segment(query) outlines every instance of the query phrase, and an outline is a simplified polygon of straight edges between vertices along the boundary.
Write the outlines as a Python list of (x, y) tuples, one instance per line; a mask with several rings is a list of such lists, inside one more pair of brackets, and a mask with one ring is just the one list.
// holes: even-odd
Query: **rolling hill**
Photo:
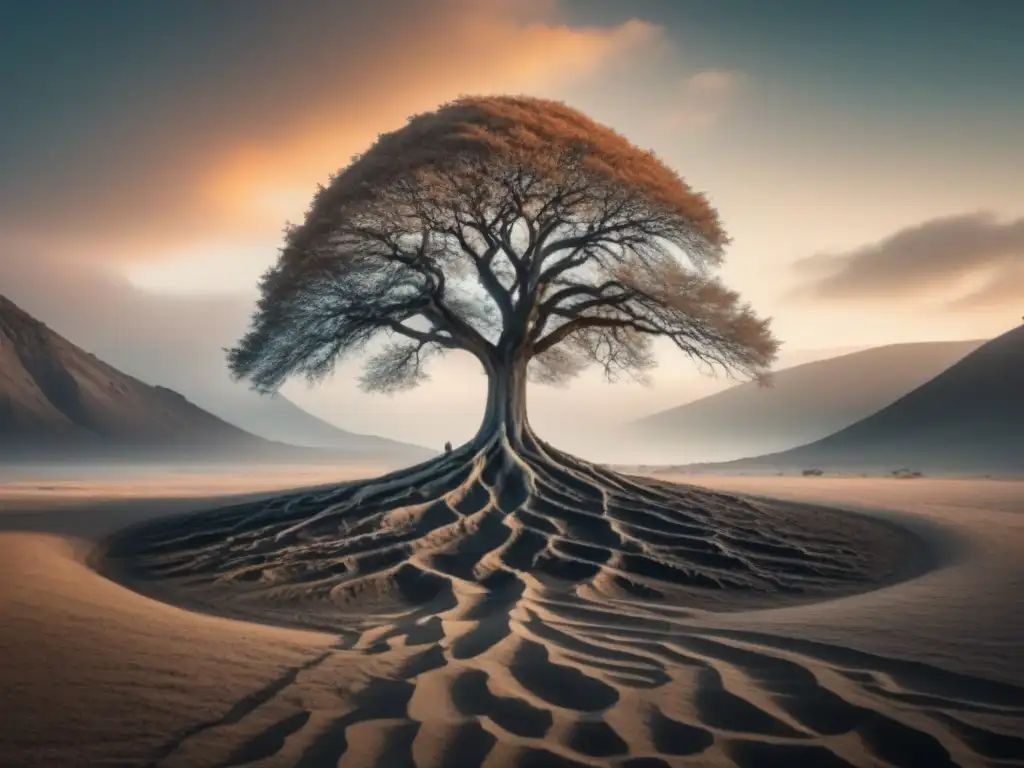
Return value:
[(335, 426), (307, 412), (282, 395), (262, 395), (240, 386), (234, 386), (228, 392), (183, 388), (194, 402), (228, 422), (266, 439), (307, 447), (352, 451), (385, 457), (404, 456), (416, 461), (426, 458), (433, 453), (426, 448), (376, 436), (350, 432)]
[(754, 383), (744, 383), (702, 399), (631, 422), (623, 430), (624, 439), (645, 447), (645, 452), (663, 461), (724, 460), (787, 449), (822, 438), (879, 410), (924, 383), (982, 345), (982, 340), (896, 344), (878, 347), (787, 368), (774, 373), (772, 387), (761, 387)]
[(171, 389), (150, 385), (124, 373), (76, 346), (0, 295), (0, 456), (6, 459), (23, 458), (46, 459), (87, 457), (93, 459), (189, 458), (206, 460), (215, 457), (239, 460), (259, 459), (289, 461), (371, 460), (404, 463), (421, 460), (430, 454), (425, 449), (370, 437), (320, 450), (298, 447), (258, 437), (206, 411)]
[(790, 450), (725, 463), (696, 465), (689, 469), (720, 471), (788, 471), (814, 467), (837, 472), (888, 472), (902, 468), (939, 474), (1024, 474), (1024, 325), (985, 343), (946, 370), (878, 412), (824, 438)]
[(226, 449), (258, 446), (267, 443), (200, 409), (172, 390), (151, 386), (118, 371), (64, 339), (0, 295), (0, 442), (11, 451), (33, 447), (64, 448), (110, 445), (167, 447), (193, 445)]

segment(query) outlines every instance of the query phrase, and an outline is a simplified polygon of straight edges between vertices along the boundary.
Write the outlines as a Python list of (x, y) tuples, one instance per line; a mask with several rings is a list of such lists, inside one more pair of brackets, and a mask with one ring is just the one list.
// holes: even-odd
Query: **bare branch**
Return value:
[(360, 378), (360, 387), (368, 392), (392, 393), (413, 388), (417, 386), (428, 378), (423, 365), (437, 352), (430, 345), (421, 343), (391, 343), (384, 350), (369, 358), (366, 362), (364, 372)]
[(530, 379), (536, 383), (550, 385), (560, 385), (575, 377), (590, 365), (591, 361), (584, 356), (562, 346), (554, 346), (543, 353), (535, 355), (530, 362), (529, 373)]

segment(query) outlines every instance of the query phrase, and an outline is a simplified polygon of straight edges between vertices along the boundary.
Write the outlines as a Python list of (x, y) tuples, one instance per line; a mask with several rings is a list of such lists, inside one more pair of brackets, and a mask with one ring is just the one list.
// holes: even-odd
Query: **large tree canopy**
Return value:
[(375, 144), (319, 189), (302, 224), (288, 227), (278, 263), (261, 279), (262, 296), (251, 329), (230, 356), (231, 370), (263, 390), (274, 390), (294, 373), (317, 379), (327, 375), (342, 356), (362, 351), (377, 336), (388, 342), (368, 358), (362, 384), (368, 390), (391, 391), (419, 384), (430, 357), (455, 348), (478, 357), (490, 377), (489, 421), (516, 429), (523, 421), (526, 371), (544, 383), (564, 380), (597, 363), (611, 379), (622, 373), (638, 375), (653, 365), (651, 341), (662, 336), (701, 364), (752, 377), (764, 375), (778, 348), (767, 323), (709, 273), (720, 264), (728, 238), (713, 207), (658, 158), (564, 104), (532, 97), (466, 97), (411, 119), (402, 129), (380, 136)]

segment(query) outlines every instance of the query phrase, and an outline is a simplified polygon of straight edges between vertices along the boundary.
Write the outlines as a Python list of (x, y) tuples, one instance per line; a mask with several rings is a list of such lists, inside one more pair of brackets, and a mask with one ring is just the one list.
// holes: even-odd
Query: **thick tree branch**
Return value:
[(590, 328), (630, 327), (637, 331), (655, 334), (658, 330), (648, 327), (644, 327), (632, 320), (617, 318), (583, 317), (576, 317), (552, 331), (533, 345), (535, 355), (543, 354), (556, 345), (560, 343), (574, 333)]
[(456, 349), (461, 347), (450, 334), (446, 337), (435, 330), (421, 331), (410, 327), (399, 321), (390, 319), (385, 323), (389, 329), (409, 339), (414, 340), (422, 344), (432, 343), (450, 349)]
[(457, 220), (456, 226), (446, 231), (455, 238), (462, 251), (474, 266), (480, 280), (481, 284), (498, 307), (503, 319), (507, 323), (511, 321), (513, 310), (510, 294), (498, 279), (492, 267), (495, 258), (500, 249), (500, 245), (494, 241), (492, 235), (479, 227), (475, 230), (481, 233), (487, 246), (483, 252), (478, 252), (469, 242), (463, 230), (470, 225)]
[[(535, 341), (540, 337), (550, 319), (556, 314), (566, 317), (576, 317), (589, 309), (601, 306), (615, 306), (629, 300), (631, 295), (628, 288), (618, 280), (609, 280), (599, 285), (573, 284), (554, 292), (539, 304), (537, 314), (530, 332), (530, 338)], [(566, 304), (572, 300), (587, 297), (587, 301)], [(619, 293), (609, 294), (613, 289)]]

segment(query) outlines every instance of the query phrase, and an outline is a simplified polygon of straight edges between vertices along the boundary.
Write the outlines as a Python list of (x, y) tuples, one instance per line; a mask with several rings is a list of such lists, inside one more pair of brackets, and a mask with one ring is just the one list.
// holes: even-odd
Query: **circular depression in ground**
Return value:
[(625, 601), (678, 616), (680, 610), (731, 611), (814, 601), (874, 589), (904, 574), (912, 563), (921, 562), (918, 538), (897, 526), (857, 514), (813, 506), (744, 497), (616, 473), (551, 450), (523, 456), (496, 444), (474, 452), (458, 451), (439, 460), (380, 478), (309, 490), (148, 523), (118, 533), (105, 546), (100, 568), (113, 578), (160, 599), (208, 611), (265, 622), (338, 631), (360, 630), (438, 615), (454, 620), (506, 615), (548, 604), (590, 606)]
[(729, 611), (814, 601), (873, 589), (920, 573), (935, 563), (916, 535), (864, 515), (733, 495), (621, 475), (562, 456), (509, 463), (502, 451), (483, 451), (369, 481), (293, 493), (123, 530), (107, 545), (102, 570), (152, 597), (238, 618), (334, 631), (336, 642), (231, 708), (230, 716), (191, 730), (161, 750), (182, 765), (224, 743), (224, 766), (273, 757), (303, 766), (364, 764), (621, 766), (676, 764), (681, 758), (714, 765), (903, 765), (908, 746), (929, 765), (949, 766), (1024, 755), (1024, 742), (966, 722), (982, 711), (1017, 717), (1024, 709), (1024, 690), (914, 662), (879, 656), (847, 647), (720, 626), (698, 610)]

